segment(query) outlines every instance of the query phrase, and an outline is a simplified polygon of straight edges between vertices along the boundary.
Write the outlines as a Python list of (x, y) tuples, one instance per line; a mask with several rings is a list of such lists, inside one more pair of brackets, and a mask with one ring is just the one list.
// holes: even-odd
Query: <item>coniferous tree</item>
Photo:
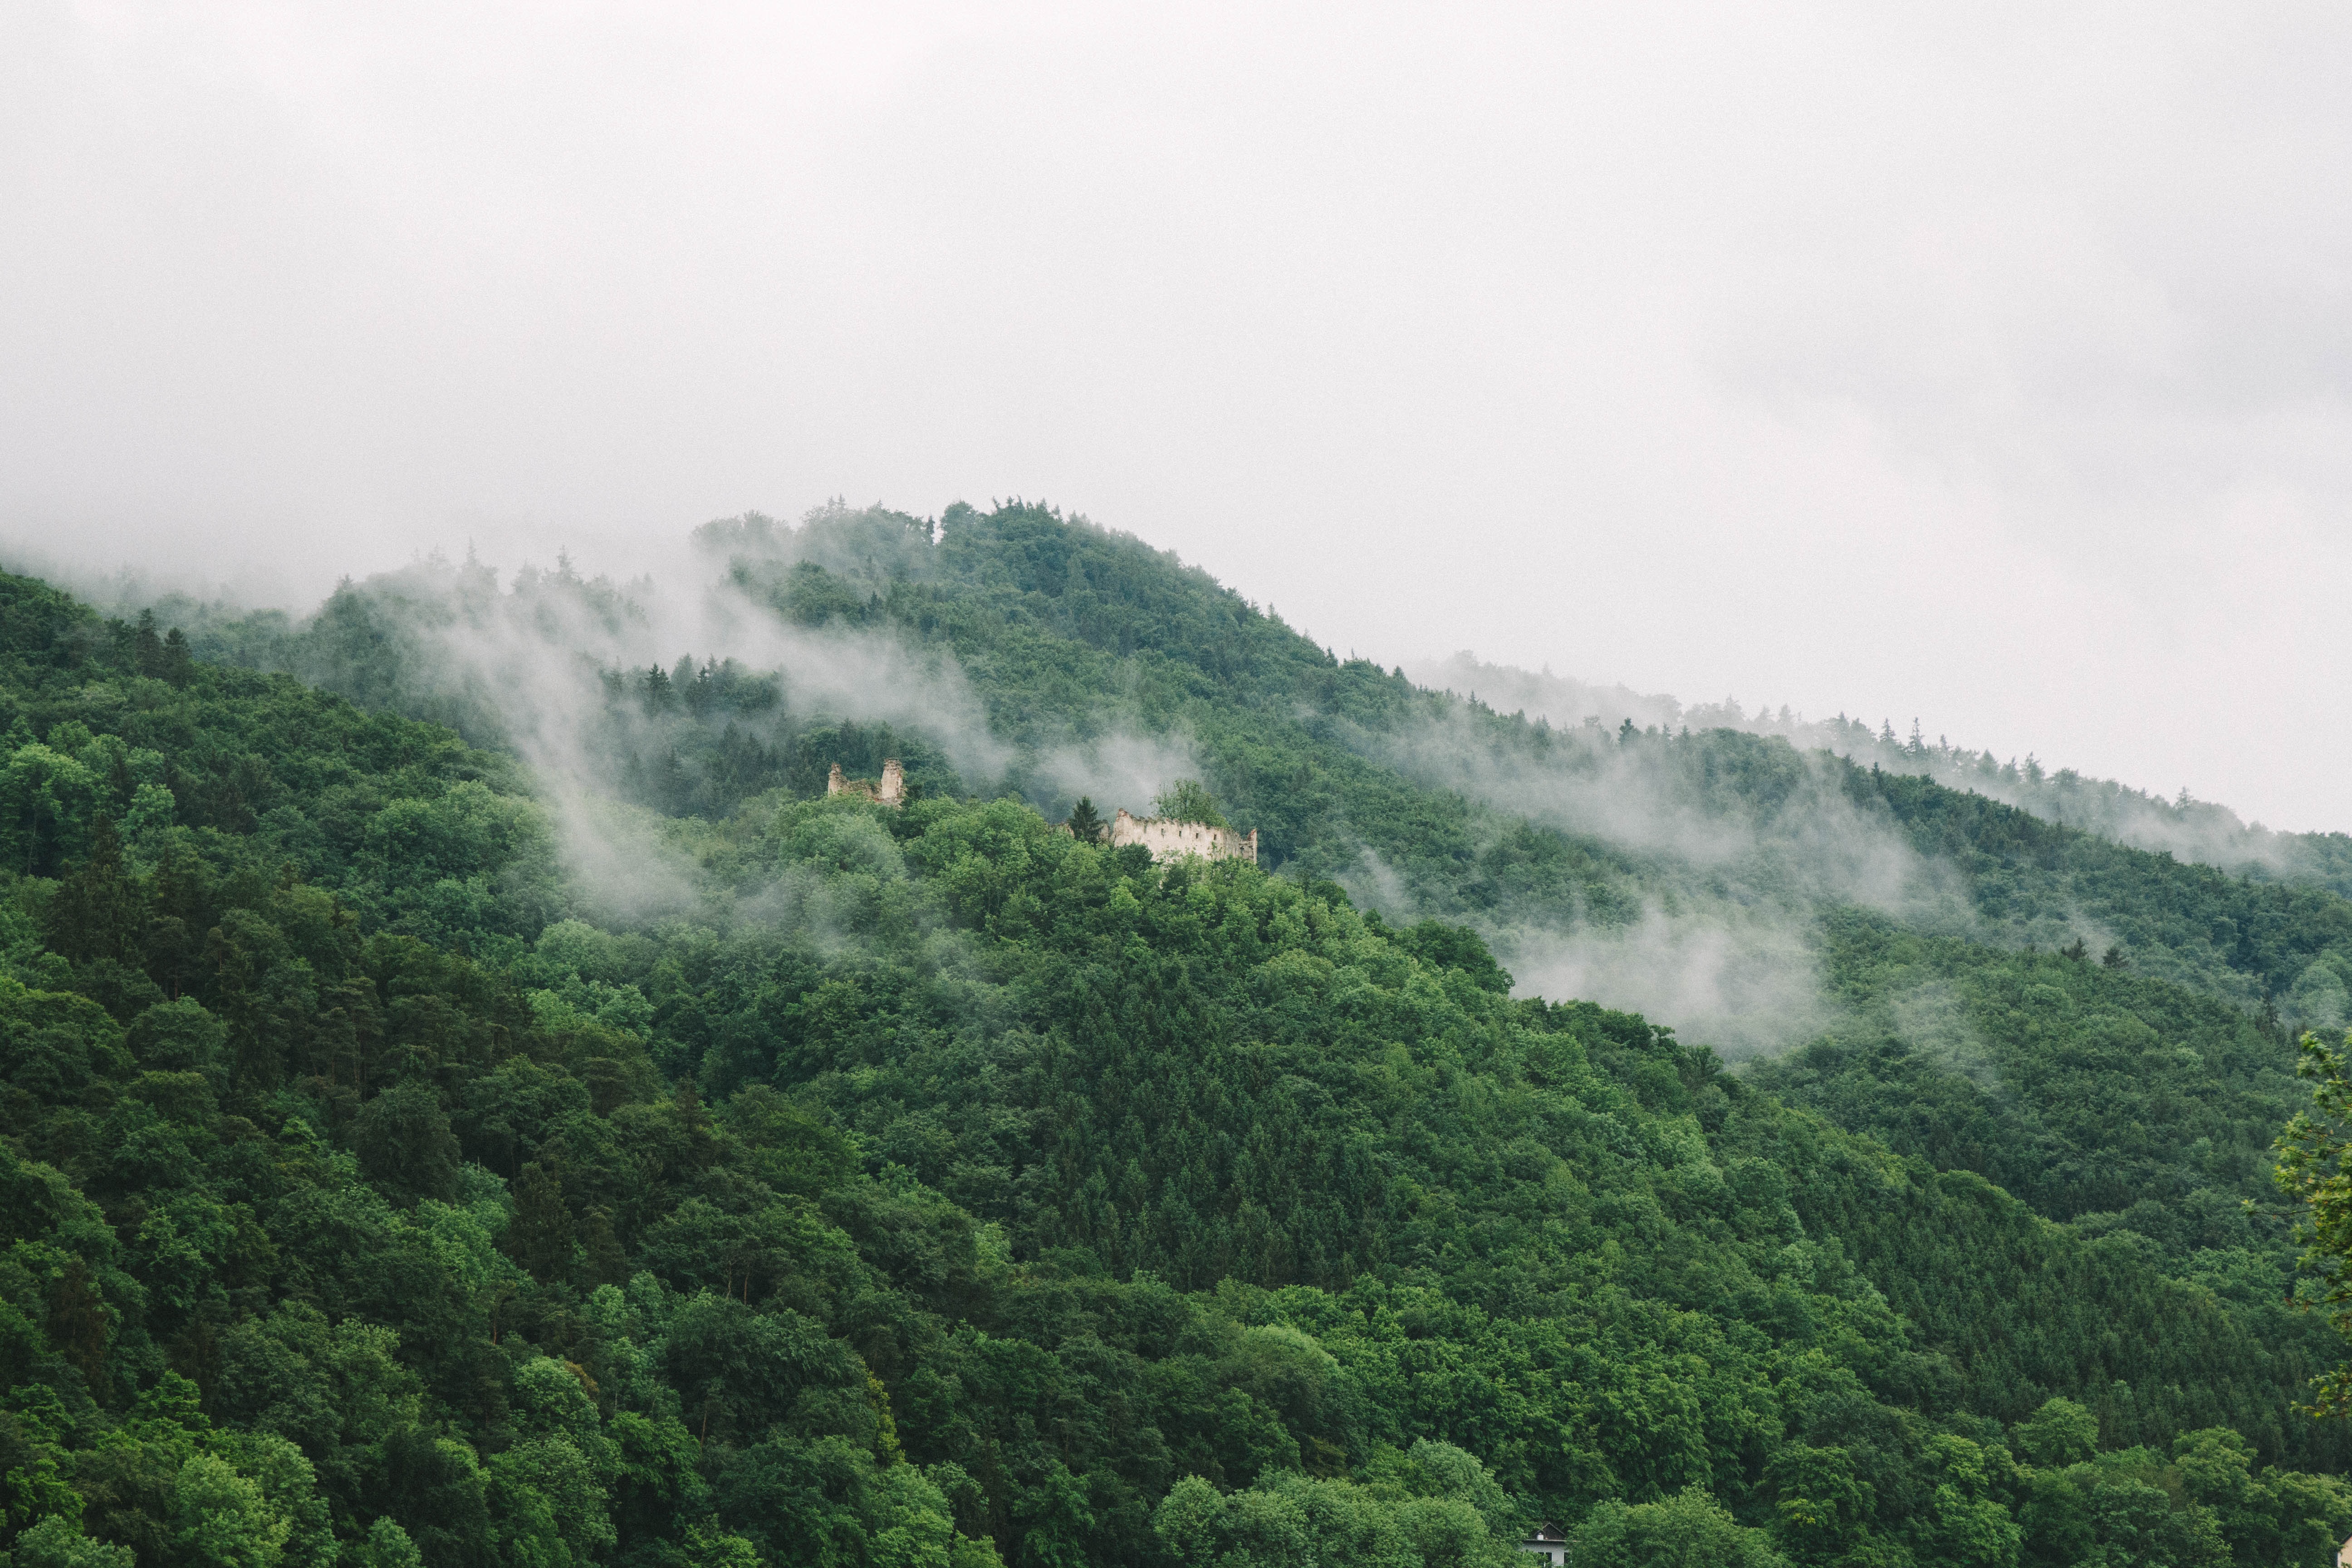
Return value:
[(163, 674), (164, 663), (163, 644), (158, 633), (155, 616), (152, 608), (144, 608), (140, 612), (133, 641), (133, 657), (135, 671), (142, 677), (160, 678)]
[(175, 689), (185, 689), (193, 676), (193, 658), (186, 637), (181, 628), (174, 626), (169, 632), (163, 644), (159, 672), (160, 677)]
[(49, 947), (79, 964), (97, 960), (137, 962), (145, 934), (145, 901), (139, 886), (127, 875), (112, 819), (101, 815), (92, 826), (90, 850), (80, 867), (59, 882), (44, 912), (44, 934)]

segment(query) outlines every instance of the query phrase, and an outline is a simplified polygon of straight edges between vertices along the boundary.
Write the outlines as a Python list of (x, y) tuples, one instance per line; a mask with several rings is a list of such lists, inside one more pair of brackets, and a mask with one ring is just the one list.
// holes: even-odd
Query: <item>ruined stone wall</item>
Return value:
[(1155, 861), (1165, 861), (1191, 854), (1210, 859), (1238, 858), (1257, 864), (1257, 836), (1255, 829), (1245, 836), (1233, 829), (1161, 818), (1138, 818), (1120, 807), (1109, 826), (1108, 842), (1113, 847), (1138, 843), (1149, 848)]
[(886, 761), (880, 781), (845, 778), (839, 763), (833, 763), (828, 773), (827, 797), (845, 795), (856, 795), (895, 808), (903, 804), (905, 794), (904, 773), (899, 760), (890, 759)]

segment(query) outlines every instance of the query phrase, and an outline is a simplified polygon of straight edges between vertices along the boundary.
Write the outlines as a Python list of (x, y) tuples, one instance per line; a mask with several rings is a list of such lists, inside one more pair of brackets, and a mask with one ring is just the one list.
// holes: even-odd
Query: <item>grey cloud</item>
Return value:
[(2295, 828), (2338, 826), (2352, 737), (2319, 723), (2351, 673), (2334, 599), (2352, 563), (2342, 509), (2352, 478), (2352, 220), (2333, 195), (2352, 134), (2352, 22), (2339, 6), (1819, 7), (1013, 6), (584, 8), (565, 16), (438, 3), (396, 11), (34, 0), (0, 11), (0, 542), (216, 579), (294, 605), (430, 550), (548, 562), (561, 547), (632, 579), (696, 519), (846, 492), (934, 506), (956, 496), (1045, 495), (1181, 551), (1330, 642), (1382, 658), (1456, 646), (1647, 689), (1769, 691), (1810, 710), (1932, 711), (1971, 746), (2045, 755)]

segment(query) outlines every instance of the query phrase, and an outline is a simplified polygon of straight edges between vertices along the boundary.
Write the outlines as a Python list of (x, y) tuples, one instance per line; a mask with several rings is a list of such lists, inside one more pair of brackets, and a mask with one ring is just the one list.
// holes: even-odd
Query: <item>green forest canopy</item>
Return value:
[[(742, 521), (707, 535), (746, 585), (801, 626), (877, 625), (950, 648), (1007, 742), (1034, 747), (1127, 724), (1191, 727), (1217, 807), (1270, 844), (1273, 868), (1153, 864), (1050, 831), (1020, 777), (968, 782), (924, 739), (794, 707), (762, 674), (717, 660), (605, 689), (638, 824), (698, 871), (691, 912), (631, 922), (579, 898), (527, 771), (404, 710), (494, 729), (415, 659), (425, 634), (360, 589), (310, 623), (210, 620), (177, 642), (21, 579), (0, 580), (0, 698), (7, 728), (0, 923), (5, 1544), (18, 1563), (1501, 1563), (1535, 1521), (1570, 1531), (1586, 1562), (2324, 1563), (2352, 1523), (2345, 1434), (2290, 1408), (2340, 1352), (2319, 1320), (2292, 1310), (2291, 1243), (2264, 1210), (2267, 1146), (2298, 1097), (2282, 1025), (2250, 1001), (2340, 961), (2352, 923), (2326, 889), (2231, 879), (1906, 777), (1838, 767), (1736, 733), (1605, 737), (1703, 809), (1757, 822), (1820, 781), (1963, 876), (1979, 926), (1927, 929), (1786, 882), (1843, 1005), (1833, 1031), (1743, 1074), (1638, 1016), (1521, 996), (1465, 921), (1633, 910), (1660, 889), (1706, 891), (1688, 869), (1418, 782), (1382, 740), (1443, 700), (1323, 649), (1134, 542), (1018, 506), (943, 522), (835, 513), (798, 534)], [(887, 746), (927, 788), (907, 811), (820, 798), (825, 761), (870, 773)], [(1370, 845), (1437, 920), (1383, 920), (1333, 883)], [(1589, 742), (1454, 704), (1496, 753), (1586, 766)], [(2088, 909), (2117, 937), (2113, 964), (2049, 932)]]

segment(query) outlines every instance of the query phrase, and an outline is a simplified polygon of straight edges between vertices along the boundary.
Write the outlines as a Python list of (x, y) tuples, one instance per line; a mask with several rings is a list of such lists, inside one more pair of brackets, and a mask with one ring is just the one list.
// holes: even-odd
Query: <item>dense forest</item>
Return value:
[[(713, 523), (695, 542), (717, 608), (665, 613), (659, 587), (430, 564), (344, 589), (304, 618), (163, 600), (109, 616), (33, 580), (0, 577), (0, 1505), (13, 1568), (71, 1564), (1507, 1564), (1537, 1523), (1567, 1533), (1580, 1563), (2323, 1564), (2352, 1528), (2352, 1433), (2296, 1411), (2341, 1358), (2270, 1179), (2273, 1140), (2304, 1103), (2292, 1036), (2352, 969), (2352, 907), (2325, 884), (2183, 860), (1914, 773), (1728, 728), (1552, 726), (1335, 656), (1198, 571), (1042, 507)], [(1772, 932), (1807, 987), (1782, 1047), (1731, 1063), (1697, 1029), (1514, 981), (1544, 944), (1633, 938), (1663, 921)], [(1174, 767), (1262, 841), (1265, 864), (1153, 862), (1055, 829), (1089, 793)], [(871, 775), (887, 755), (908, 763), (906, 806), (824, 796), (830, 764)]]

